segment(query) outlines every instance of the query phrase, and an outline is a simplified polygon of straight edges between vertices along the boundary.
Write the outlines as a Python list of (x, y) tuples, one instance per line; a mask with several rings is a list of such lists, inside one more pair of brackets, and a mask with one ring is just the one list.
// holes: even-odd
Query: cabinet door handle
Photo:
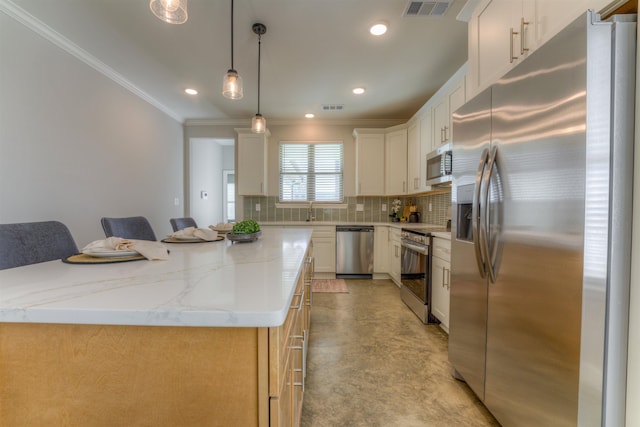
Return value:
[(448, 128), (449, 130), (448, 126), (446, 126), (443, 128), (444, 132), (444, 142), (448, 141), (449, 137), (448, 139)]
[(525, 26), (527, 26), (531, 23), (526, 21), (525, 20), (523, 16), (521, 19), (520, 41), (520, 55), (524, 55), (525, 52), (529, 51), (529, 47), (525, 47), (525, 41), (526, 43), (525, 36)]
[(519, 58), (516, 56), (514, 56), (514, 49), (513, 47), (514, 37), (520, 33), (516, 32), (515, 32), (513, 28), (510, 28), (510, 63), (513, 63), (513, 61)]

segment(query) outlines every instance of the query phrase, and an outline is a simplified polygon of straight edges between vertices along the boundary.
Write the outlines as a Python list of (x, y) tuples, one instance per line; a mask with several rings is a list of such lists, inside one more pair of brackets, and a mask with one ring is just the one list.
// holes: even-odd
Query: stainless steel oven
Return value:
[(401, 234), (401, 297), (403, 301), (421, 320), (424, 324), (433, 323), (439, 323), (437, 319), (431, 315), (430, 307), (431, 293), (431, 279), (430, 275), (431, 265), (430, 243), (431, 237), (429, 232), (409, 229), (402, 229)]

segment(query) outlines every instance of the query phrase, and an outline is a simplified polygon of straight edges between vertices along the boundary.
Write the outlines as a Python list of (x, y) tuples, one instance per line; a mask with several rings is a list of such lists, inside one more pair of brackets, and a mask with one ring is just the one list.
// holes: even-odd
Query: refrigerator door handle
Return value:
[(492, 146), (481, 188), (480, 203), (480, 242), (485, 261), (485, 268), (492, 283), (496, 283), (496, 273), (494, 264), (494, 260), (491, 253), (491, 244), (489, 234), (489, 192), (491, 181), (491, 177), (496, 164), (497, 146)]
[(489, 156), (489, 149), (485, 148), (482, 152), (477, 171), (472, 204), (472, 231), (474, 251), (479, 273), (482, 278), (486, 277), (486, 271), (485, 264), (486, 254), (482, 253), (483, 248), (480, 242), (481, 234), (481, 229), (482, 209), (480, 205), (480, 196), (482, 180)]

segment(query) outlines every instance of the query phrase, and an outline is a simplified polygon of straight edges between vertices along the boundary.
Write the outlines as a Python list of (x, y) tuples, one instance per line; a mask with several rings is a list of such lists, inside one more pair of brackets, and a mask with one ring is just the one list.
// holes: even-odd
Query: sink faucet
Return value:
[(313, 215), (312, 202), (309, 202), (309, 207), (308, 207), (306, 220), (307, 222), (312, 221), (316, 218)]

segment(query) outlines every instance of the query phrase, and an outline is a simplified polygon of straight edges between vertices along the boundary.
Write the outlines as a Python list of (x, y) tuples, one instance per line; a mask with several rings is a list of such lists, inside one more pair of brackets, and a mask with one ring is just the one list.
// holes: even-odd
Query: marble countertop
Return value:
[(269, 327), (283, 324), (287, 314), (311, 238), (311, 230), (299, 228), (271, 229), (267, 227), (258, 241), (250, 243), (233, 243), (227, 240), (218, 242), (165, 244), (170, 250), (169, 261), (141, 261), (106, 264), (67, 264), (58, 260), (0, 271), (0, 322), (176, 326), (237, 327)]
[(285, 226), (305, 227), (324, 226), (349, 225), (355, 226), (360, 225), (386, 226), (394, 228), (415, 228), (419, 229), (430, 228), (440, 228), (445, 229), (445, 226), (423, 223), (395, 222), (345, 222), (323, 221), (293, 221), (283, 222), (277, 221), (267, 222), (260, 222), (260, 226), (276, 226), (280, 227)]

